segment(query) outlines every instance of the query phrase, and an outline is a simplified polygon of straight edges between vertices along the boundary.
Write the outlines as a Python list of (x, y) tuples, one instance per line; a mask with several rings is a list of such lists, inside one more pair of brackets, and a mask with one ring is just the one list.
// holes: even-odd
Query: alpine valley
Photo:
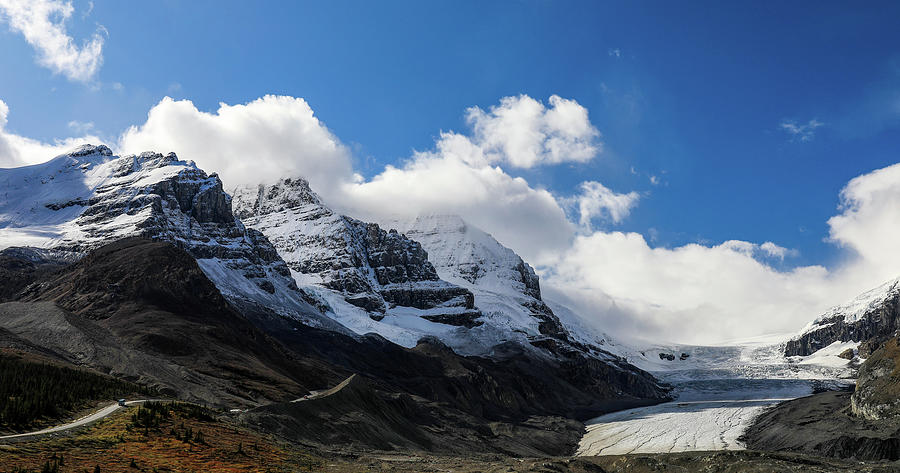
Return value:
[(798, 334), (713, 347), (623, 342), (592, 328), (567, 306), (545, 299), (537, 272), (513, 250), (455, 215), (431, 215), (369, 223), (333, 211), (301, 175), (237, 189), (172, 152), (117, 156), (106, 146), (85, 145), (40, 164), (0, 170), (0, 394), (0, 471), (25, 471), (45, 465), (60, 471), (214, 471), (722, 471), (738, 463), (748, 471), (884, 471), (900, 458), (899, 283), (894, 280), (818, 317)]

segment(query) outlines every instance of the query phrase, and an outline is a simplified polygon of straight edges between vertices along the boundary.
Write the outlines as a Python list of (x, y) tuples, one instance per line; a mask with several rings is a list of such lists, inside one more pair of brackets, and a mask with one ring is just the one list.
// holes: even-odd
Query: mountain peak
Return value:
[(112, 156), (113, 154), (112, 150), (107, 146), (102, 144), (100, 145), (84, 144), (72, 149), (72, 150), (65, 154), (65, 156), (76, 157), (82, 157), (96, 154), (102, 156)]
[(291, 209), (296, 210), (307, 205), (322, 209), (326, 209), (321, 199), (311, 188), (307, 180), (301, 177), (289, 177), (280, 179), (271, 185), (260, 184), (256, 186), (246, 186), (235, 188), (232, 192), (238, 217), (242, 218), (254, 215), (269, 214)]

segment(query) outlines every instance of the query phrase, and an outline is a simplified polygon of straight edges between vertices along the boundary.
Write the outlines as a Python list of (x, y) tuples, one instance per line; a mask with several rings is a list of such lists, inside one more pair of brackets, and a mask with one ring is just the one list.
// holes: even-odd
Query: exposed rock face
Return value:
[(872, 420), (900, 417), (900, 363), (900, 346), (898, 346), (898, 338), (894, 337), (890, 339), (872, 353), (861, 366), (859, 371), (856, 388), (851, 398), (851, 408), (854, 414)]
[(480, 324), (472, 293), (466, 289), (440, 280), (425, 251), (420, 244), (394, 231), (385, 231), (377, 225), (337, 214), (324, 205), (303, 178), (282, 180), (272, 185), (237, 189), (234, 193), (234, 204), (237, 215), (249, 227), (259, 230), (271, 240), (292, 270), (301, 275), (300, 280), (317, 284), (340, 293), (346, 301), (369, 312), (372, 319), (381, 320), (392, 308), (405, 307), (432, 311), (422, 317), (439, 323), (470, 327)]
[(230, 197), (223, 191), (222, 182), (216, 174), (208, 175), (189, 161), (182, 161), (174, 154), (146, 152), (136, 156), (115, 157), (108, 147), (85, 145), (74, 151), (39, 165), (0, 170), (0, 179), (9, 184), (4, 200), (0, 202), (0, 248), (11, 246), (33, 246), (47, 249), (57, 258), (73, 261), (95, 248), (121, 238), (140, 237), (171, 242), (188, 251), (225, 295), (244, 304), (257, 304), (271, 308), (281, 314), (338, 330), (340, 326), (322, 315), (307, 302), (308, 296), (298, 289), (287, 266), (275, 249), (261, 233), (245, 227), (232, 213)]
[(808, 355), (837, 341), (873, 342), (860, 345), (860, 357), (868, 357), (871, 345), (877, 347), (900, 328), (900, 280), (893, 280), (877, 288), (862, 294), (850, 302), (833, 308), (818, 318), (799, 335), (786, 343), (785, 356)]

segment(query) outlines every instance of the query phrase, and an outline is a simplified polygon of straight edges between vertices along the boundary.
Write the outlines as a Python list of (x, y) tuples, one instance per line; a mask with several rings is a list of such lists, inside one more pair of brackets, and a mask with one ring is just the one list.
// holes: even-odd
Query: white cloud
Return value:
[(5, 19), (12, 30), (21, 33), (38, 54), (37, 61), (43, 66), (74, 81), (88, 82), (94, 78), (102, 63), (102, 50), (104, 42), (105, 29), (101, 25), (89, 40), (85, 40), (79, 47), (67, 32), (66, 23), (74, 11), (71, 2), (59, 0), (0, 0), (0, 19)]
[(622, 54), (621, 50), (618, 48), (612, 48), (608, 50), (608, 54), (611, 58), (612, 57), (620, 58)]
[(785, 120), (780, 123), (780, 128), (790, 135), (792, 141), (808, 142), (813, 140), (816, 129), (824, 125), (825, 124), (815, 119), (813, 119), (805, 124), (799, 124), (795, 121), (791, 120)]
[(744, 338), (769, 332), (792, 332), (799, 329), (829, 307), (846, 301), (864, 291), (900, 276), (900, 255), (895, 236), (900, 233), (900, 163), (853, 178), (842, 191), (839, 214), (828, 220), (830, 240), (852, 251), (842, 262), (829, 270), (820, 266), (799, 267), (789, 271), (777, 271), (767, 261), (796, 256), (798, 252), (770, 242), (758, 244), (734, 239), (714, 246), (691, 244), (673, 248), (653, 247), (638, 233), (600, 232), (580, 236), (549, 266), (543, 283), (547, 293), (565, 301), (603, 330), (651, 339), (703, 343), (725, 339)]
[(549, 108), (540, 102), (526, 95), (514, 97), (504, 97), (498, 106), (492, 106), (488, 113), (477, 107), (467, 109), (467, 120), (473, 129), (472, 143), (481, 149), (485, 162), (504, 162), (519, 168), (530, 168), (537, 165), (570, 162), (588, 162), (603, 149), (599, 141), (599, 131), (589, 122), (587, 109), (576, 102), (554, 95), (549, 98)]
[(566, 218), (564, 211), (548, 191), (533, 188), (523, 179), (510, 176), (500, 168), (488, 166), (474, 167), (452, 155), (432, 154), (420, 154), (401, 168), (389, 167), (369, 181), (346, 184), (336, 192), (323, 188), (323, 197), (351, 214), (374, 220), (388, 220), (398, 217), (409, 217), (421, 214), (458, 214), (473, 224), (484, 229), (506, 244), (516, 248), (533, 261), (542, 260), (548, 252), (567, 246), (573, 234), (573, 226)]
[[(227, 187), (269, 181), (285, 176), (304, 175), (327, 202), (348, 213), (371, 219), (386, 219), (428, 213), (457, 213), (538, 262), (549, 252), (566, 246), (574, 233), (574, 227), (567, 219), (564, 211), (550, 192), (530, 186), (526, 180), (508, 175), (497, 163), (523, 167), (589, 159), (599, 151), (598, 134), (587, 119), (587, 111), (574, 101), (552, 96), (549, 108), (527, 96), (505, 98), (488, 112), (473, 107), (466, 113), (473, 130), (472, 136), (453, 132), (442, 132), (433, 150), (415, 153), (403, 166), (389, 166), (368, 181), (355, 174), (348, 149), (319, 122), (303, 98), (267, 96), (244, 105), (221, 104), (215, 113), (200, 112), (190, 101), (165, 98), (150, 110), (146, 123), (126, 130), (119, 145), (121, 153), (135, 153), (150, 149), (176, 152), (181, 158), (194, 160), (205, 169), (218, 171)], [(614, 218), (621, 218), (621, 210), (616, 208)]]
[(548, 292), (570, 304), (597, 327), (610, 332), (648, 339), (706, 343), (729, 338), (746, 337), (772, 331), (794, 331), (806, 324), (829, 298), (828, 270), (818, 266), (804, 267), (781, 273), (753, 257), (759, 246), (748, 242), (730, 241), (714, 246), (690, 244), (674, 248), (654, 248), (638, 233), (596, 232), (590, 235), (578, 236), (571, 247), (563, 252), (543, 282)]
[(630, 211), (636, 206), (640, 196), (637, 192), (617, 193), (609, 189), (597, 181), (585, 181), (579, 186), (581, 193), (572, 198), (562, 199), (564, 203), (572, 205), (578, 209), (579, 223), (583, 229), (590, 231), (592, 227), (591, 222), (597, 218), (606, 219), (616, 224), (629, 215)]
[(895, 164), (854, 178), (841, 190), (841, 213), (828, 220), (831, 241), (854, 252), (857, 256), (845, 266), (854, 278), (869, 280), (871, 285), (900, 275), (900, 256), (896, 235), (900, 234), (900, 164)]
[(118, 147), (121, 153), (139, 153), (146, 150), (175, 151), (181, 158), (193, 160), (202, 168), (218, 172), (227, 187), (270, 181), (286, 176), (301, 175), (316, 183), (318, 189), (328, 189), (353, 179), (353, 173), (349, 150), (317, 119), (306, 101), (300, 98), (269, 95), (245, 104), (231, 105), (222, 103), (214, 113), (199, 111), (190, 100), (176, 100), (166, 97), (151, 109), (144, 124), (131, 127), (123, 134)]
[(82, 122), (75, 120), (71, 120), (73, 121), (68, 122), (67, 126), (76, 133), (83, 134), (91, 131), (95, 128), (95, 124), (92, 122)]
[(778, 259), (783, 261), (787, 257), (797, 256), (800, 253), (796, 250), (782, 247), (772, 242), (767, 241), (760, 245), (759, 244), (759, 249), (769, 257)]

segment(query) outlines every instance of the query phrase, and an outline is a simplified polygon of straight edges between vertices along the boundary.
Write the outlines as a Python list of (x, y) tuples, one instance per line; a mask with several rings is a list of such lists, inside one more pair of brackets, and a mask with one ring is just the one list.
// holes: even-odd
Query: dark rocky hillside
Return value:
[(800, 453), (822, 457), (850, 459), (865, 461), (887, 460), (894, 461), (900, 459), (900, 439), (896, 436), (900, 428), (900, 420), (873, 421), (854, 415), (850, 407), (851, 392), (828, 392), (785, 402), (763, 413), (743, 436), (748, 449)]

